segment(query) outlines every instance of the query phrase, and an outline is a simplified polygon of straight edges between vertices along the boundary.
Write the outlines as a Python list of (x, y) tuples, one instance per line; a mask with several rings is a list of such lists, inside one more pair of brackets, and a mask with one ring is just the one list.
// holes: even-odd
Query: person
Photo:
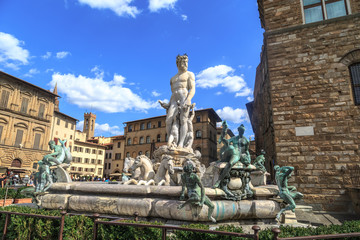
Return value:
[(5, 187), (4, 186), (5, 181), (6, 177), (6, 174), (2, 174), (0, 180), (1, 184), (1, 188)]
[(202, 184), (200, 178), (193, 172), (194, 168), (193, 164), (188, 160), (183, 169), (184, 173), (181, 176), (182, 184), (182, 188), (180, 196), (181, 201), (185, 199), (185, 189), (187, 189), (187, 194), (189, 198), (186, 202), (178, 206), (178, 209), (182, 209), (186, 204), (193, 204), (191, 205), (202, 207), (204, 204), (208, 206), (208, 219), (212, 221), (212, 222), (216, 222), (216, 221), (212, 216), (212, 214), (214, 210), (214, 205), (211, 201), (205, 194), (205, 189)]
[(288, 204), (285, 208), (281, 209), (277, 215), (276, 214), (276, 219), (280, 220), (280, 218), (281, 214), (287, 210), (290, 210), (294, 212), (296, 207), (295, 200), (303, 198), (303, 194), (300, 194), (302, 193), (296, 191), (296, 187), (294, 186), (288, 186), (288, 178), (290, 178), (292, 173), (294, 169), (294, 167), (288, 166), (281, 167), (277, 165), (274, 166), (275, 173), (275, 177), (276, 183), (279, 189), (279, 194), (280, 198), (284, 200), (284, 202)]
[(214, 185), (213, 188), (218, 188), (222, 180), (229, 174), (231, 169), (236, 163), (240, 161), (242, 163), (246, 166), (250, 165), (251, 161), (249, 150), (249, 146), (250, 142), (244, 135), (245, 129), (244, 125), (242, 123), (238, 128), (239, 134), (238, 136), (234, 136), (230, 139), (226, 139), (225, 136), (227, 132), (228, 126), (226, 121), (222, 123), (223, 127), (221, 135), (219, 141), (223, 142), (224, 146), (220, 150), (220, 154), (221, 162), (226, 162), (226, 166), (222, 170), (219, 178)]
[[(168, 137), (169, 135), (168, 147), (171, 147), (174, 143), (170, 141), (175, 139), (170, 137), (172, 133), (173, 124), (178, 124), (179, 128), (179, 138), (177, 143), (175, 143), (178, 147), (183, 148), (185, 139), (188, 132), (188, 126), (187, 121), (191, 104), (191, 100), (195, 94), (195, 77), (194, 73), (187, 71), (188, 67), (188, 57), (185, 53), (184, 55), (178, 55), (176, 58), (176, 64), (178, 69), (178, 73), (170, 79), (170, 82), (172, 94), (170, 100), (168, 104), (159, 101), (162, 106), (167, 109), (166, 124), (166, 130)], [(179, 120), (177, 120), (177, 112), (180, 108), (180, 113)]]

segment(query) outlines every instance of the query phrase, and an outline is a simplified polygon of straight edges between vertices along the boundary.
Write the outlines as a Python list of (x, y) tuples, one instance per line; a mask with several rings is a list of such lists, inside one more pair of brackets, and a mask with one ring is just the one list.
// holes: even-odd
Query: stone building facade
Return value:
[(15, 77), (0, 71), (0, 167), (9, 167), (26, 168), (30, 170), (45, 155), (49, 153), (48, 143), (51, 133), (51, 127), (54, 111), (54, 105), (57, 95), (53, 93)]
[(257, 151), (263, 148), (267, 153), (267, 168), (271, 173), (275, 163), (281, 166), (290, 165), (295, 167), (293, 180), (290, 184), (295, 185), (305, 195), (304, 202), (313, 205), (315, 210), (348, 211), (351, 206), (346, 187), (352, 185), (350, 173), (353, 167), (360, 164), (359, 150), (360, 138), (360, 36), (360, 2), (356, 0), (336, 0), (332, 1), (316, 0), (274, 0), (270, 1), (258, 0), (261, 24), (265, 30), (261, 61), (257, 69), (254, 91), (254, 101), (248, 104), (249, 113), (254, 131)]
[(125, 137), (122, 135), (117, 135), (119, 136), (114, 136), (112, 137), (113, 145), (113, 154), (111, 168), (111, 172), (110, 176), (112, 176), (112, 174), (119, 175), (117, 174), (121, 173), (124, 166), (124, 161), (125, 157), (124, 153), (125, 145)]
[[(161, 116), (127, 122), (126, 123), (124, 134), (125, 140), (125, 157), (132, 157), (134, 158), (139, 155), (143, 154), (151, 158), (154, 150), (160, 146), (167, 144), (167, 137), (165, 123), (166, 115)], [(194, 140), (192, 149), (201, 151), (202, 157), (201, 162), (208, 166), (210, 162), (215, 161), (217, 157), (216, 130), (216, 123), (221, 121), (221, 119), (213, 109), (209, 108), (195, 111), (195, 116), (193, 120)]]

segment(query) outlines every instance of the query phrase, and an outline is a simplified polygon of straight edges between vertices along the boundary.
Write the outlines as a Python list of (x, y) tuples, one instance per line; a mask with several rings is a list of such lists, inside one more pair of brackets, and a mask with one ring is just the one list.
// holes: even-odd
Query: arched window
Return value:
[(130, 125), (128, 127), (128, 132), (132, 132), (133, 131), (133, 127), (134, 126)]
[(16, 167), (20, 168), (22, 164), (20, 159), (14, 159), (11, 164), (11, 167)]
[(147, 136), (146, 139), (146, 143), (151, 143), (151, 141), (150, 136)]
[(145, 123), (141, 123), (140, 128), (140, 130), (144, 130), (145, 128)]
[(139, 142), (140, 144), (144, 144), (144, 137), (140, 137)]
[(131, 145), (131, 138), (128, 138), (127, 141), (127, 145)]
[(137, 156), (136, 152), (133, 152), (132, 155), (133, 158), (136, 158)]
[(201, 117), (199, 116), (200, 115), (196, 116), (196, 122), (200, 122), (201, 121)]
[(360, 105), (360, 62), (359, 62), (349, 66), (350, 73), (351, 77), (351, 82), (353, 94), (354, 101), (355, 105)]
[(147, 125), (147, 129), (151, 129), (151, 122), (148, 122)]
[(140, 155), (138, 156), (142, 155), (142, 151), (139, 151), (138, 155)]
[(202, 137), (202, 132), (199, 130), (197, 130), (196, 133), (196, 138), (198, 139)]
[(159, 133), (157, 136), (157, 142), (160, 142), (161, 141), (161, 137)]
[(94, 120), (91, 120), (91, 131), (95, 130), (94, 129)]

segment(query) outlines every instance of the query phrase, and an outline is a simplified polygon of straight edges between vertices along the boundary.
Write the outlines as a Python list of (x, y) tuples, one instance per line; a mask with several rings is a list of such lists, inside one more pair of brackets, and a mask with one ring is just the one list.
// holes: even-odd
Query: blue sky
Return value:
[(252, 100), (256, 67), (259, 63), (263, 38), (256, 1), (244, 0), (107, 0), (0, 0), (0, 70), (46, 89), (52, 89), (57, 81), (60, 98), (60, 111), (80, 120), (81, 127), (84, 112), (93, 111), (97, 116), (96, 134), (106, 136), (123, 134), (123, 122), (156, 116), (165, 115), (165, 110), (159, 107), (157, 100), (169, 99), (171, 95), (170, 78), (177, 73), (175, 60), (177, 55), (187, 53), (189, 57), (189, 70), (196, 75), (196, 93), (193, 100), (196, 104), (197, 109), (212, 108), (224, 119), (228, 120), (231, 129), (236, 130), (237, 126), (242, 123), (246, 126), (245, 136), (253, 135), (247, 114), (245, 104)]

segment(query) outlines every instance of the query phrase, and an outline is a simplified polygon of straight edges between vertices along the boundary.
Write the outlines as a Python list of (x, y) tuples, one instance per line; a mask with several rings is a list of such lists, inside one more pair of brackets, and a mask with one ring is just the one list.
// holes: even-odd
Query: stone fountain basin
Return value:
[[(184, 208), (180, 210), (176, 208), (183, 202), (178, 200), (181, 192), (181, 186), (156, 186), (109, 184), (95, 183), (73, 183), (57, 183), (53, 184), (48, 193), (41, 198), (41, 207), (49, 209), (58, 209), (61, 207), (69, 211), (94, 213), (115, 215), (122, 216), (133, 216), (136, 211), (140, 217), (161, 218), (172, 220), (195, 221), (208, 221), (207, 216), (208, 207), (206, 205), (201, 209), (199, 217), (196, 219), (192, 216), (189, 204)], [(246, 200), (236, 201), (224, 200), (221, 198), (224, 194), (223, 190), (217, 189), (205, 188), (206, 195), (210, 198), (215, 206), (213, 217), (217, 220), (260, 219), (274, 218), (280, 209), (279, 203), (272, 200)], [(259, 197), (261, 199), (273, 197), (277, 192), (273, 186), (264, 187), (254, 188), (255, 198)]]

